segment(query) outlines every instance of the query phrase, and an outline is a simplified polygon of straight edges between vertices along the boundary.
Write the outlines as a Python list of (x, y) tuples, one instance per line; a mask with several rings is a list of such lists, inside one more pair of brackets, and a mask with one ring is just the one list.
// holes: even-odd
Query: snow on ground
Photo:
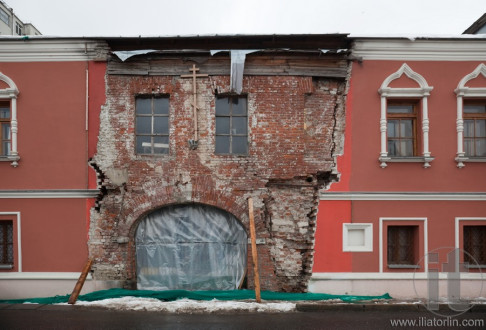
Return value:
[(198, 301), (187, 299), (183, 299), (167, 302), (152, 298), (123, 297), (119, 298), (108, 299), (91, 302), (81, 301), (77, 301), (75, 305), (94, 307), (102, 307), (111, 309), (122, 310), (151, 311), (164, 311), (174, 313), (203, 313), (236, 311), (255, 312), (290, 312), (295, 311), (296, 303), (284, 302), (268, 302), (258, 303), (250, 301), (221, 301), (214, 299), (210, 301)]

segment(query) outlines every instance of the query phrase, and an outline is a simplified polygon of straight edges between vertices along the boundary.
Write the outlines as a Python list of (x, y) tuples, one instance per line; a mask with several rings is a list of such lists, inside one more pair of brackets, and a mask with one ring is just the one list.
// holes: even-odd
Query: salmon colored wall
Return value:
[[(352, 96), (347, 102), (347, 108), (353, 109), (348, 114), (353, 122), (351, 148), (347, 147), (344, 152), (351, 152), (350, 172), (343, 172), (340, 168), (347, 169), (342, 166), (338, 168), (344, 177), (350, 175), (350, 191), (429, 191), (433, 192), (448, 191), (484, 191), (484, 180), (477, 180), (478, 176), (483, 178), (486, 167), (486, 163), (466, 163), (466, 168), (458, 169), (455, 161), (457, 140), (456, 127), (456, 95), (454, 91), (461, 79), (476, 68), (481, 62), (438, 62), (416, 61), (364, 61), (360, 63), (353, 63), (351, 80)], [(435, 160), (431, 162), (431, 168), (423, 169), (423, 163), (388, 163), (388, 168), (382, 169), (378, 160), (380, 149), (380, 97), (378, 90), (385, 79), (400, 68), (403, 63), (407, 63), (414, 71), (422, 75), (433, 89), (428, 101), (430, 122), (429, 143), (430, 150)], [(404, 88), (415, 86), (407, 77), (399, 80)], [(480, 85), (486, 87), (486, 79), (482, 78), (467, 85), (473, 86)], [(346, 132), (348, 137), (351, 126), (346, 126)], [(393, 86), (397, 87), (398, 82), (394, 82)]]
[(0, 162), (1, 189), (69, 189), (81, 189), (87, 187), (87, 153), (85, 124), (86, 84), (86, 62), (34, 62), (32, 63), (0, 63), (0, 71), (14, 81), (19, 90), (17, 102), (18, 116), (18, 150), (21, 157), (18, 168), (13, 168), (9, 162)]
[(347, 223), (351, 222), (351, 201), (321, 201), (319, 205), (317, 220), (317, 226), (315, 236), (315, 246), (313, 272), (342, 272), (351, 271), (351, 253), (342, 251), (343, 242), (342, 241), (342, 229), (343, 223)]
[[(23, 272), (79, 272), (85, 263), (88, 255), (86, 236), (86, 224), (85, 220), (86, 212), (86, 199), (0, 199), (0, 212), (20, 212), (21, 224), (22, 258)], [(7, 270), (0, 270), (1, 273)], [(15, 232), (15, 241), (17, 236)]]
[[(88, 159), (93, 157), (95, 155), (97, 146), (100, 124), (100, 117), (101, 107), (106, 101), (105, 85), (106, 63), (104, 62), (89, 62), (89, 114), (89, 120), (88, 125), (89, 129), (88, 152)], [(93, 168), (89, 167), (89, 189), (97, 189), (96, 174)]]

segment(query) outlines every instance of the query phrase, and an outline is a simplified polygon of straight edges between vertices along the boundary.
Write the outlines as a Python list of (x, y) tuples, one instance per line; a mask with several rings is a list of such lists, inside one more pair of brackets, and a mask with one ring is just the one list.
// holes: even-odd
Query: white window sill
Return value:
[(13, 265), (11, 264), (0, 264), (0, 270), (13, 269)]
[(13, 167), (17, 167), (18, 165), (18, 160), (21, 158), (17, 155), (18, 156), (14, 156), (8, 155), (10, 156), (0, 156), (0, 162), (11, 162), (11, 164)]
[(474, 162), (479, 163), (486, 162), (486, 157), (473, 157), (459, 156), (455, 158), (455, 159), (458, 164), (457, 165), (458, 168), (461, 168), (465, 166), (464, 164), (465, 162), (469, 162), (473, 163)]
[(434, 157), (426, 157), (422, 156), (416, 157), (385, 157), (381, 156), (380, 155), (379, 160), (381, 163), (380, 167), (384, 168), (388, 166), (387, 165), (386, 163), (394, 163), (392, 162), (399, 163), (424, 163), (424, 168), (427, 168), (431, 166), (430, 164), (434, 159)]
[(420, 267), (419, 265), (415, 265), (401, 264), (390, 264), (389, 263), (388, 268), (393, 269), (419, 269)]

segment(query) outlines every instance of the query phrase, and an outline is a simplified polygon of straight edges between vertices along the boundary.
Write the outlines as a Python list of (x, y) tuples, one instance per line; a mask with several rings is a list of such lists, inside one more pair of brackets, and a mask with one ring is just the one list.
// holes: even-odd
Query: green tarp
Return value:
[[(186, 298), (194, 300), (247, 300), (255, 299), (255, 292), (251, 290), (215, 291), (193, 291), (175, 290), (161, 291), (139, 290), (115, 289), (97, 291), (79, 296), (77, 300), (84, 301), (95, 301), (107, 299), (126, 297), (133, 297), (154, 298), (163, 301), (173, 301), (179, 299)], [(355, 302), (379, 299), (392, 299), (388, 293), (381, 296), (364, 296), (342, 295), (337, 295), (314, 293), (288, 293), (280, 292), (262, 291), (261, 296), (262, 300), (295, 301), (313, 301), (338, 299), (344, 302)], [(0, 300), (0, 303), (31, 303), (46, 304), (67, 303), (69, 299), (70, 295), (52, 297), (8, 300)]]

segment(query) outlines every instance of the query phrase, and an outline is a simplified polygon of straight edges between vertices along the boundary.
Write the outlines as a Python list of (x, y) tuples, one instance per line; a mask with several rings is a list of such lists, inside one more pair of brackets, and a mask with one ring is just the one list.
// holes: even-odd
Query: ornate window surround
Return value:
[(482, 63), (477, 66), (475, 70), (461, 79), (455, 91), (457, 98), (457, 118), (456, 122), (457, 138), (457, 155), (455, 159), (457, 163), (457, 168), (462, 168), (465, 166), (464, 162), (486, 162), (486, 158), (482, 157), (466, 157), (463, 147), (464, 119), (463, 121), (463, 104), (464, 98), (486, 98), (486, 87), (469, 87), (465, 86), (469, 81), (475, 79), (481, 74), (486, 78), (486, 65)]
[[(429, 150), (429, 130), (428, 107), (428, 97), (433, 87), (428, 85), (424, 77), (413, 71), (405, 62), (399, 70), (387, 77), (383, 82), (378, 91), (381, 96), (381, 112), (380, 121), (381, 143), (381, 150), (379, 158), (381, 168), (387, 167), (387, 162), (424, 162), (424, 168), (431, 167), (430, 163), (433, 159)], [(422, 133), (423, 147), (423, 156), (419, 157), (389, 157), (387, 150), (387, 99), (399, 99), (421, 98)], [(390, 83), (395, 80), (400, 78), (404, 74), (419, 84), (419, 88), (397, 88), (389, 87)]]
[(18, 130), (17, 113), (17, 96), (19, 92), (17, 87), (15, 83), (7, 76), (0, 72), (0, 81), (2, 81), (8, 85), (8, 87), (4, 89), (0, 89), (0, 99), (6, 99), (10, 100), (11, 114), (11, 150), (8, 156), (0, 157), (0, 161), (12, 161), (11, 165), (14, 167), (18, 167), (18, 161), (20, 158), (18, 154), (17, 145), (17, 134)]

